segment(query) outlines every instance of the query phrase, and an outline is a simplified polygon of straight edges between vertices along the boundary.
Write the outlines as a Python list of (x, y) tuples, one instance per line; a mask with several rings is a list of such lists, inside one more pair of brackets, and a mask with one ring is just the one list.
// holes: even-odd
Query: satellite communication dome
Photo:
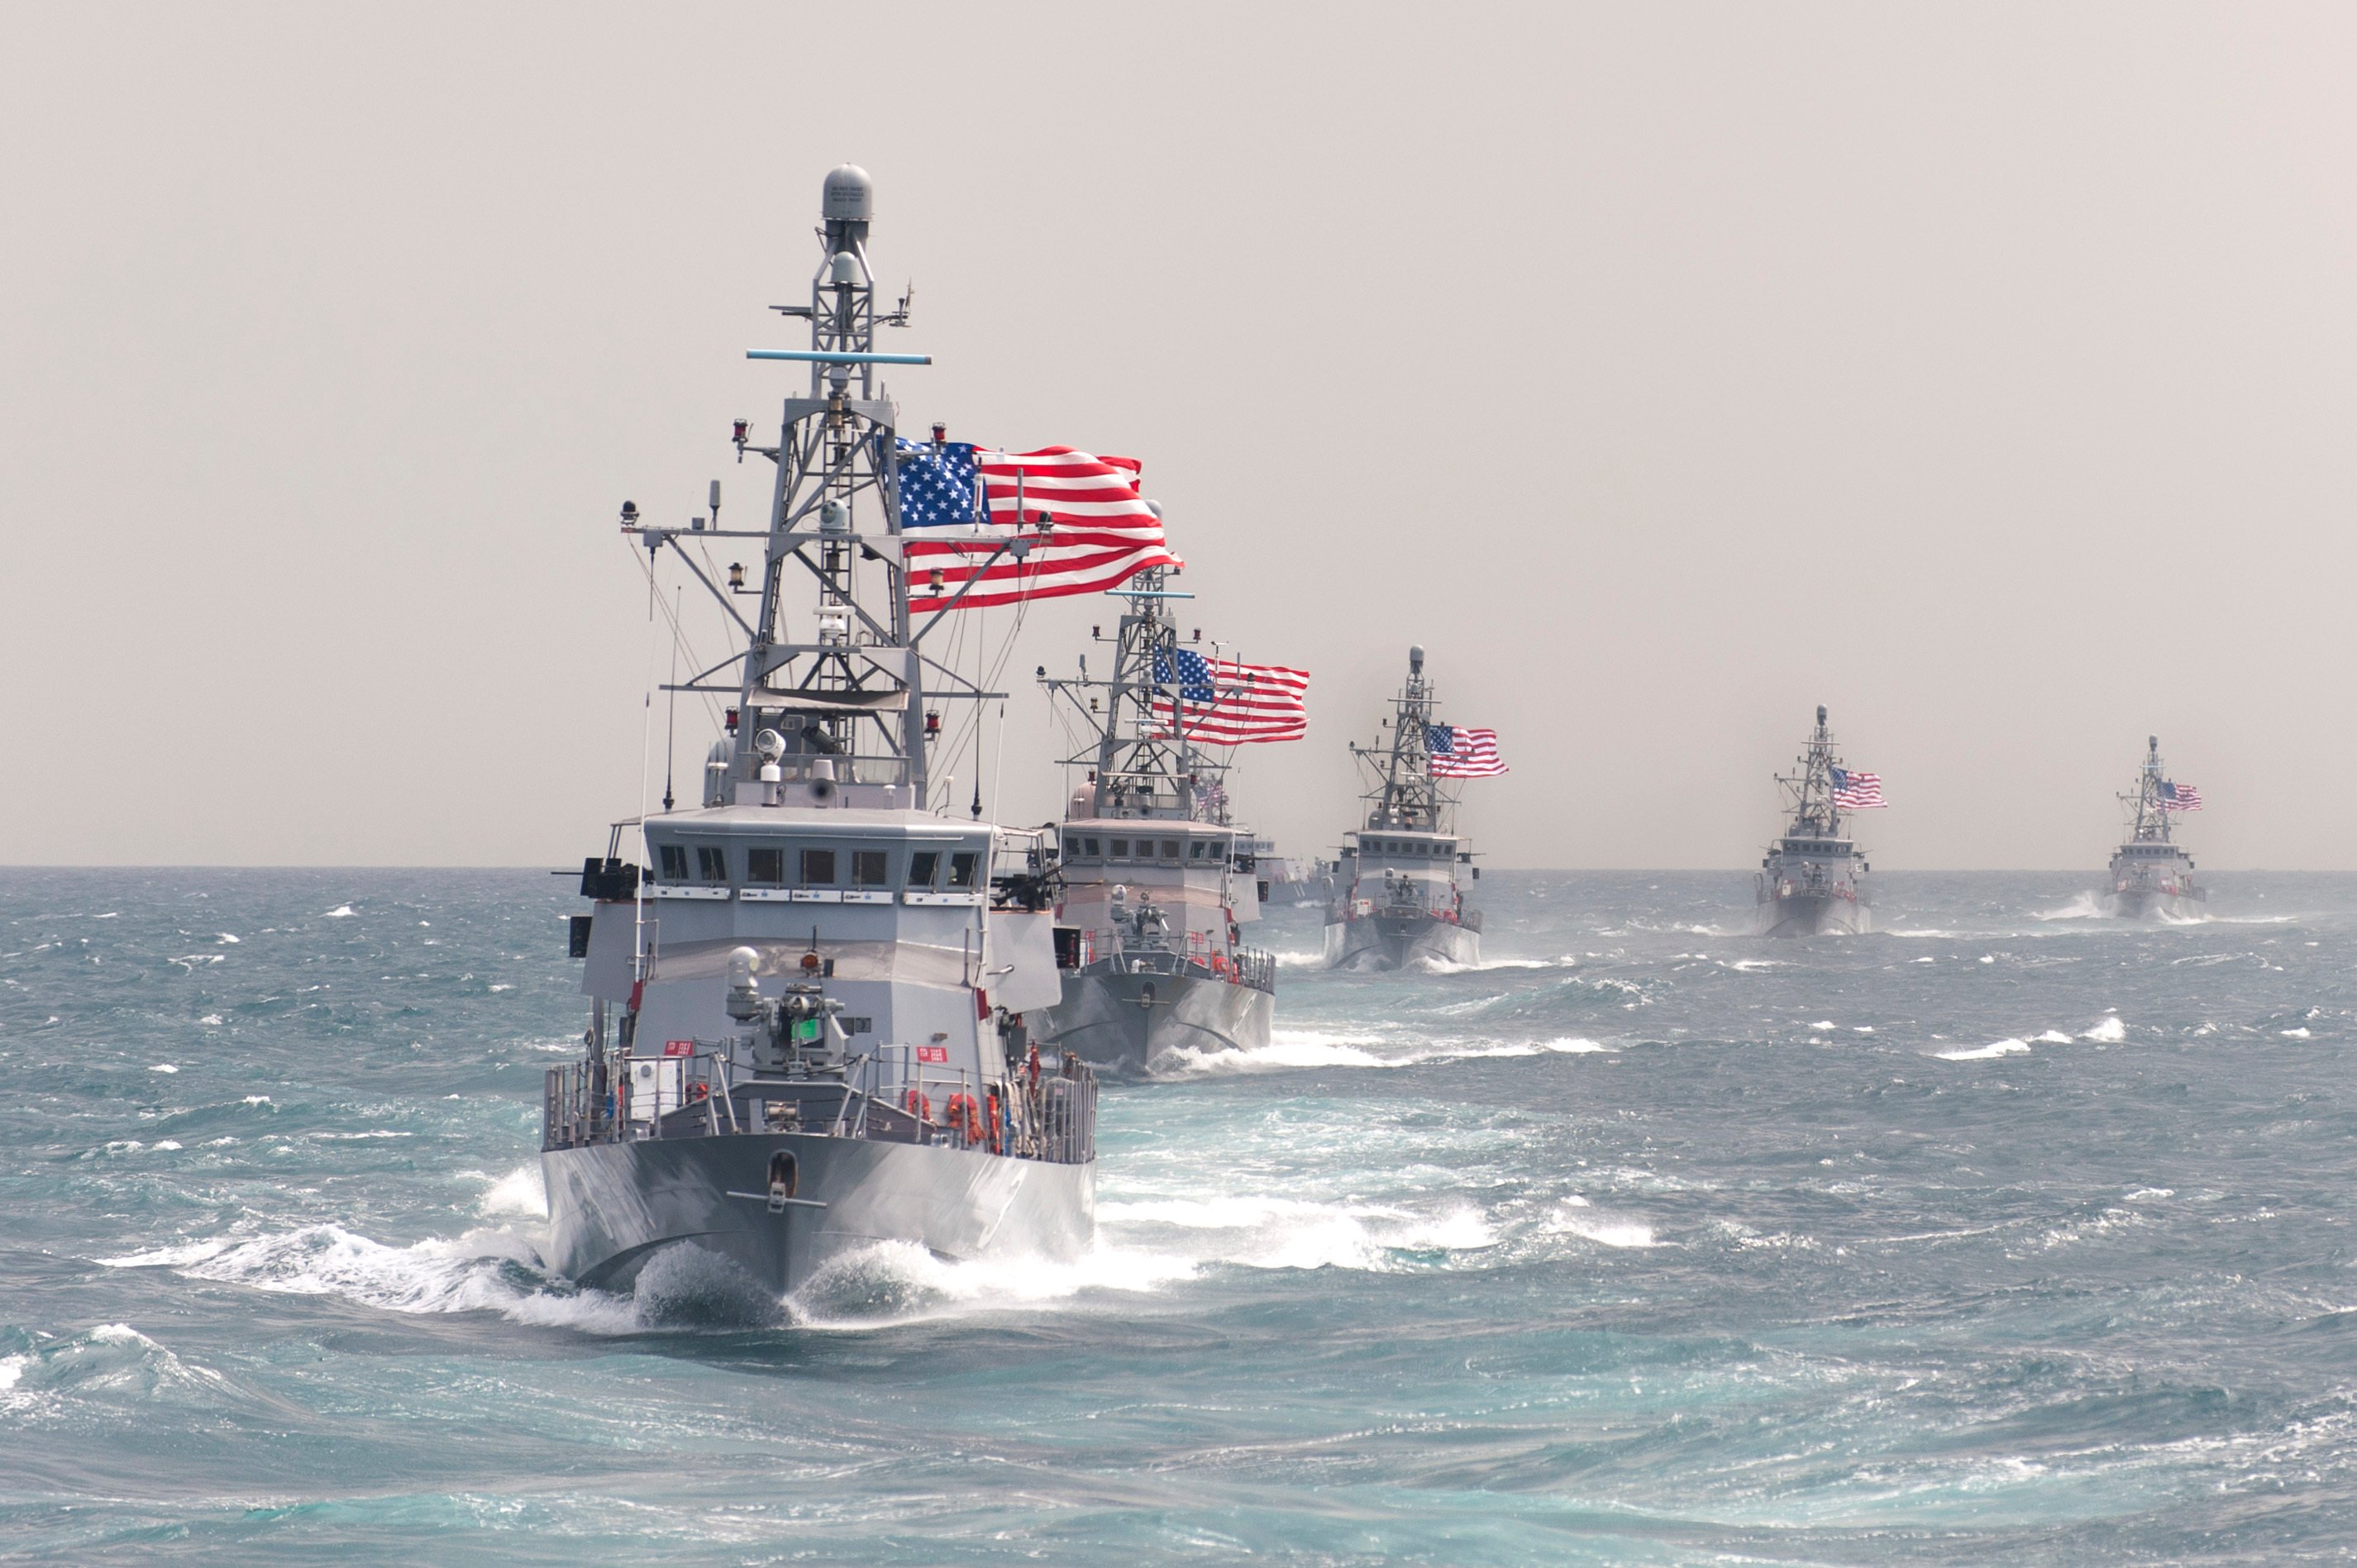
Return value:
[(856, 165), (845, 164), (830, 172), (823, 184), (822, 217), (828, 220), (868, 221), (872, 217), (874, 182), (866, 172)]
[(1412, 672), (1420, 672), (1425, 660), (1425, 650), (1421, 645), (1412, 645), (1409, 650), (1409, 657)]

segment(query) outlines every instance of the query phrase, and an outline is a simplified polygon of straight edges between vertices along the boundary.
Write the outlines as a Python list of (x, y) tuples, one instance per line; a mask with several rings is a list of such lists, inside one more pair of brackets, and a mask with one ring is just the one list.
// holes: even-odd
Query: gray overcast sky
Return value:
[[(565, 864), (637, 807), (649, 638), (641, 578), (612, 526), (620, 499), (683, 521), (717, 475), (744, 517), (767, 477), (724, 446), (732, 416), (771, 418), (787, 378), (740, 356), (796, 338), (764, 306), (804, 296), (820, 178), (848, 159), (877, 178), (878, 270), (919, 285), (912, 347), (938, 359), (895, 380), (907, 424), (1008, 446), (1060, 442), (1143, 457), (1209, 633), (1316, 675), (1309, 741), (1246, 751), (1236, 796), (1290, 850), (1330, 847), (1353, 811), (1349, 758), (1420, 639), (1458, 722), (1496, 726), (1513, 773), (1468, 789), (1467, 825), (1499, 865), (1749, 866), (1775, 822), (1771, 779), (1823, 700), (1854, 764), (1881, 771), (1892, 805), (1865, 834), (1878, 866), (2099, 866), (2147, 732), (2212, 802), (2190, 838), (2213, 865), (2357, 866), (2348, 691), (2357, 318), (2357, 14), (2345, 7), (1727, 5), (1232, 7), (39, 6), (0, 10), (0, 495), (7, 515), (0, 862)], [(1057, 810), (1045, 700), (1024, 679), (1009, 706), (1001, 815), (1038, 822)], [(1068, 669), (1104, 600), (1035, 611), (1012, 666)], [(683, 708), (680, 757), (691, 774), (710, 730)]]

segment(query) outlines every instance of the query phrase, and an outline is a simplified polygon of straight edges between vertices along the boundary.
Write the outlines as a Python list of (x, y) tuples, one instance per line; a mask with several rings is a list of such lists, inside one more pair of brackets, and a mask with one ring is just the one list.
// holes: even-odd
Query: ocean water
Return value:
[(1488, 960), (1480, 969), (1391, 976), (1320, 973), (1313, 911), (1276, 911), (1262, 937), (1285, 955), (1276, 1043), (1107, 1091), (1098, 1247), (1081, 1262), (951, 1265), (883, 1248), (785, 1303), (744, 1300), (681, 1267), (621, 1297), (575, 1290), (539, 1262), (538, 1093), (583, 1023), (563, 941), (569, 885), (537, 872), (5, 871), (0, 889), (0, 1558), (102, 1563), (2280, 1563), (2357, 1554), (2357, 1094), (2349, 1088), (2357, 877), (2220, 875), (2211, 919), (2134, 927), (2093, 916), (2083, 875), (1884, 875), (1882, 936), (1773, 944), (1742, 934), (1743, 875), (1502, 874), (1484, 879)]

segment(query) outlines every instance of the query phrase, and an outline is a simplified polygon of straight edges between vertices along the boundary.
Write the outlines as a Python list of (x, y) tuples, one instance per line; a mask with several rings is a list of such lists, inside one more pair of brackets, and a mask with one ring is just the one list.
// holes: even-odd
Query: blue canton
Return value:
[(1454, 748), (1454, 727), (1447, 725), (1426, 725), (1426, 754), (1439, 756), (1452, 755)]
[(970, 526), (977, 522), (975, 504), (978, 467), (974, 445), (964, 443), (920, 443), (896, 437), (901, 461), (899, 471), (901, 527)]
[(1172, 674), (1172, 654), (1157, 651), (1154, 665), (1154, 679), (1157, 684), (1168, 684), (1175, 679), (1178, 682), (1180, 698), (1193, 702), (1212, 702), (1217, 695), (1210, 665), (1202, 656), (1186, 649), (1177, 649), (1175, 652), (1177, 675)]

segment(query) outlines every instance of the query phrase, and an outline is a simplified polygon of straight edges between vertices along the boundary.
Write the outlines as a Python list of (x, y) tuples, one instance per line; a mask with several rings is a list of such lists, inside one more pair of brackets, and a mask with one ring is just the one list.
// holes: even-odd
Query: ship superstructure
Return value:
[(1351, 751), (1372, 779), (1361, 828), (1343, 835), (1324, 929), (1324, 957), (1329, 967), (1397, 969), (1422, 962), (1478, 963), (1482, 915), (1466, 900), (1466, 880), (1478, 879), (1471, 849), (1456, 829), (1457, 800), (1436, 775), (1432, 736), (1449, 728), (1435, 722), (1436, 690), (1424, 673), (1425, 651), (1410, 648), (1408, 677), (1383, 725), (1390, 737), (1373, 746), (1352, 746)]
[[(687, 530), (650, 525), (626, 502), (622, 528), (657, 561), (667, 551), (707, 587), (735, 629), (735, 651), (671, 688), (726, 705), (726, 735), (712, 746), (699, 803), (622, 822), (581, 877), (593, 911), (573, 921), (591, 1013), (581, 1061), (548, 1074), (543, 1155), (556, 1265), (580, 1283), (617, 1289), (666, 1249), (693, 1246), (721, 1256), (779, 1294), (796, 1288), (839, 1253), (881, 1241), (909, 1241), (952, 1260), (992, 1251), (1071, 1255), (1092, 1234), (1095, 1085), (1084, 1063), (1030, 1048), (1020, 1015), (1057, 995), (1046, 836), (932, 809), (928, 748), (937, 703), (985, 695), (928, 656), (922, 640), (936, 621), (913, 618), (901, 527), (898, 409), (877, 381), (881, 365), (927, 361), (876, 350), (875, 328), (906, 322), (907, 309), (878, 311), (866, 250), (873, 187), (848, 165), (825, 179), (821, 257), (807, 306), (780, 308), (811, 323), (811, 349), (755, 355), (809, 365), (808, 389), (785, 399), (774, 447), (737, 423), (734, 445), (776, 464), (765, 526), (732, 532), (701, 517)], [(759, 541), (765, 553), (756, 583), (732, 564), (726, 587), (705, 547), (717, 540)]]
[(1186, 596), (1169, 586), (1169, 571), (1154, 567), (1115, 591), (1125, 606), (1114, 633), (1110, 671), (1092, 678), (1083, 656), (1077, 679), (1053, 678), (1040, 666), (1039, 681), (1088, 737), (1083, 749), (1065, 760), (1068, 770), (1084, 770), (1060, 828), (1061, 877), (1056, 936), (1061, 983), (1060, 996), (1028, 1020), (1036, 1039), (1100, 1066), (1140, 1069), (1172, 1052), (1261, 1047), (1270, 1040), (1275, 973), (1270, 955), (1243, 944), (1243, 928), (1259, 918), (1257, 871), (1251, 832), (1232, 822), (1224, 763), (1189, 736), (1196, 702), (1219, 700), (1189, 678), (1190, 670), (1210, 667), (1184, 646), (1168, 606)]
[(2169, 779), (2158, 750), (2158, 736), (2149, 736), (2147, 756), (2139, 768), (2135, 789), (2119, 796), (2126, 816), (2126, 837), (2109, 863), (2109, 886), (2103, 899), (2108, 913), (2131, 919), (2150, 917), (2183, 919), (2198, 918), (2206, 908), (2206, 889), (2194, 879), (2195, 864), (2190, 854), (2174, 841), (2172, 820), (2179, 811), (2200, 808), (2199, 793)]
[(1862, 798), (1842, 764), (1827, 725), (1827, 709), (1816, 708), (1816, 725), (1798, 759), (1794, 775), (1777, 776), (1788, 800), (1783, 832), (1770, 843), (1755, 882), (1758, 927), (1762, 933), (1778, 937), (1862, 933), (1873, 929), (1867, 862), (1845, 828), (1846, 812), (1865, 799), (1879, 804), (1878, 778), (1872, 795)]

